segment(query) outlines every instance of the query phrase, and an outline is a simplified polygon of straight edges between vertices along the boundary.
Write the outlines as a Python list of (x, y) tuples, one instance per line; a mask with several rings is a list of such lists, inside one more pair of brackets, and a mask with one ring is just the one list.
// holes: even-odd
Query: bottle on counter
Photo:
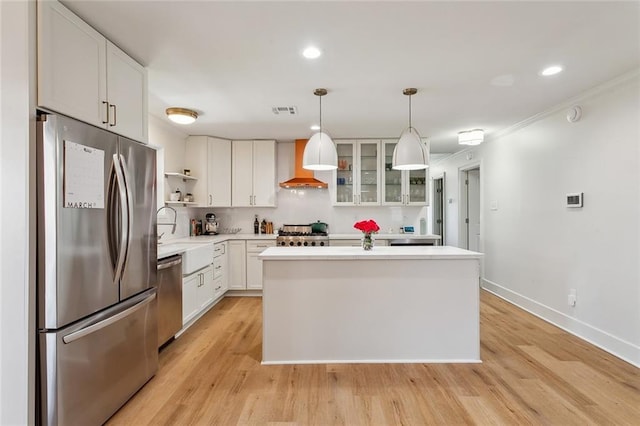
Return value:
[(260, 229), (260, 233), (262, 234), (266, 234), (267, 233), (266, 226), (267, 228), (267, 224), (266, 219), (263, 219), (261, 223)]
[(254, 234), (258, 234), (259, 232), (260, 224), (258, 219), (258, 215), (255, 215), (254, 226)]

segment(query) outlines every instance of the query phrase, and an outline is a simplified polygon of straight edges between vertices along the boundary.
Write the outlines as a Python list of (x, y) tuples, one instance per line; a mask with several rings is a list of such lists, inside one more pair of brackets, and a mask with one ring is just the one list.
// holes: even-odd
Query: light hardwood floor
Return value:
[(109, 421), (109, 425), (420, 425), (494, 424), (515, 425), (533, 424), (558, 425), (640, 425), (640, 370), (482, 290), (481, 295), (481, 364), (361, 364), (261, 366), (261, 298), (225, 298), (182, 336), (160, 353), (160, 372)]

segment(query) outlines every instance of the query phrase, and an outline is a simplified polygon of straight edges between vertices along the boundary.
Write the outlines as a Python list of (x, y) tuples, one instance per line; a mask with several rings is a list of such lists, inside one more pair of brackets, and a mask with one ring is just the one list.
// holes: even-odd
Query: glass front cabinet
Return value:
[(429, 184), (429, 178), (428, 169), (404, 171), (391, 169), (393, 153), (397, 140), (383, 140), (381, 144), (383, 155), (381, 168), (382, 176), (381, 180), (382, 198), (382, 205), (409, 205), (424, 206), (428, 205), (429, 196), (428, 192)]
[(334, 187), (334, 205), (380, 205), (380, 144), (380, 140), (335, 140), (338, 157), (338, 168), (335, 172)]

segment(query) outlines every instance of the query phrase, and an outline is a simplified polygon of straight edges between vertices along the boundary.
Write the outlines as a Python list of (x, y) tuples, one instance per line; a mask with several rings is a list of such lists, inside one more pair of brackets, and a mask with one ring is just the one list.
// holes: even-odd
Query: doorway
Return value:
[(433, 179), (433, 213), (432, 217), (433, 221), (432, 226), (433, 234), (441, 236), (440, 245), (446, 245), (445, 238), (445, 227), (444, 220), (445, 222), (444, 202), (445, 198), (444, 189), (444, 175)]
[(461, 182), (461, 208), (460, 247), (473, 251), (480, 251), (480, 210), (480, 166), (473, 166), (471, 169), (461, 170), (460, 176)]

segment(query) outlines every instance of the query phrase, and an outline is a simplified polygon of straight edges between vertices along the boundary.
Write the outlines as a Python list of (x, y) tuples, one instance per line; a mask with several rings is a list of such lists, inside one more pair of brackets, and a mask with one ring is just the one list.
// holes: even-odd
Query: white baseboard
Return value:
[(594, 345), (619, 358), (635, 366), (640, 368), (640, 347), (619, 338), (606, 332), (556, 310), (486, 279), (481, 279), (482, 288), (511, 303), (540, 318)]

